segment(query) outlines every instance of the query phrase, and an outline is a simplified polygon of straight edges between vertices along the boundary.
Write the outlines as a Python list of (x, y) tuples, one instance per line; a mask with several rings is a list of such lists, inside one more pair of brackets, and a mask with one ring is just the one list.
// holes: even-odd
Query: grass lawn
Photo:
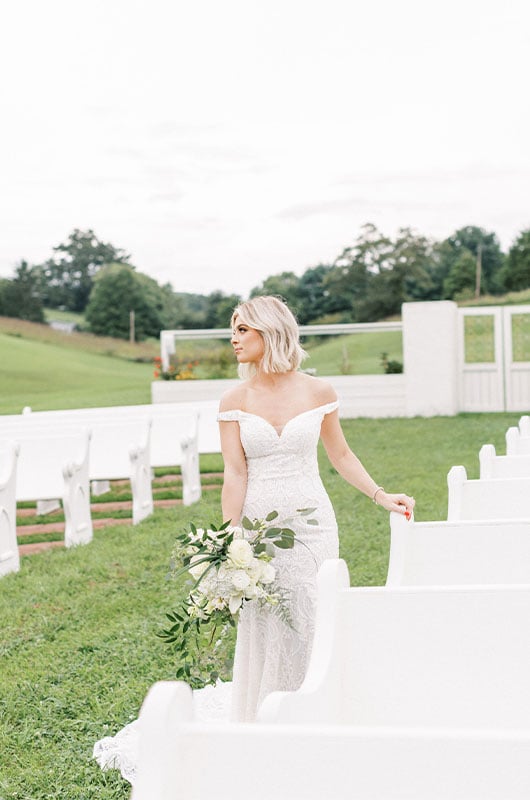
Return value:
[[(133, 346), (126, 342), (83, 334), (67, 334), (25, 321), (0, 318), (0, 414), (20, 413), (24, 406), (30, 406), (35, 410), (148, 403), (151, 399), (150, 386), (153, 376), (152, 358), (158, 351), (156, 343), (148, 342)], [(317, 375), (382, 373), (381, 352), (387, 352), (389, 359), (402, 361), (401, 333), (386, 332), (353, 335), (308, 341), (310, 357), (303, 365), (317, 369)], [(231, 349), (214, 341), (189, 341), (179, 344), (178, 354), (185, 359), (199, 359), (199, 365), (195, 370), (196, 377), (203, 378), (214, 373), (215, 377), (236, 376)]]
[[(166, 580), (169, 556), (175, 534), (192, 519), (198, 523), (219, 522), (219, 489), (208, 492), (195, 507), (159, 510), (139, 526), (122, 525), (95, 532), (95, 540), (87, 546), (23, 558), (21, 572), (1, 579), (0, 608), (2, 627), (0, 642), (1, 683), (0, 694), (0, 797), (6, 800), (126, 800), (131, 788), (113, 771), (103, 774), (90, 758), (94, 740), (114, 732), (135, 716), (148, 688), (157, 680), (174, 678), (175, 656), (154, 636), (166, 610), (171, 608), (179, 587)], [(347, 420), (342, 423), (348, 440), (375, 478), (389, 490), (405, 489), (417, 498), (417, 519), (443, 519), (447, 511), (446, 473), (453, 464), (465, 464), (471, 478), (478, 475), (478, 450), (483, 443), (492, 442), (503, 454), (505, 430), (517, 422), (517, 414), (479, 414), (430, 419)], [(389, 531), (387, 514), (341, 481), (321, 452), (321, 472), (337, 513), (342, 553), (348, 564), (353, 585), (376, 585), (385, 581), (388, 557)]]
[(384, 370), (381, 364), (381, 354), (386, 352), (389, 360), (394, 360), (403, 363), (402, 344), (402, 334), (398, 332), (384, 331), (385, 332), (363, 333), (340, 336), (312, 338), (305, 337), (303, 344), (309, 354), (309, 358), (303, 362), (303, 368), (315, 368), (318, 376), (347, 374), (358, 375), (383, 374)]
[(72, 349), (63, 345), (44, 341), (30, 340), (0, 333), (0, 414), (20, 413), (24, 406), (29, 405), (35, 410), (110, 405), (150, 403), (150, 385), (153, 371), (151, 363), (139, 363), (80, 349)]

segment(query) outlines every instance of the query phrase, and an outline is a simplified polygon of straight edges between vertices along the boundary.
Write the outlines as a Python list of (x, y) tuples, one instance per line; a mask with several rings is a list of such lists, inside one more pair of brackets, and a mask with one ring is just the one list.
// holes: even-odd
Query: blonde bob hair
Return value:
[[(282, 300), (273, 296), (258, 296), (235, 307), (231, 320), (231, 327), (234, 328), (235, 324), (243, 324), (258, 331), (262, 337), (264, 345), (264, 354), (259, 366), (261, 371), (268, 373), (278, 373), (296, 370), (307, 355), (300, 345), (298, 324), (292, 312)], [(250, 363), (243, 363), (238, 366), (239, 377), (246, 379), (252, 377), (257, 372), (255, 364)]]

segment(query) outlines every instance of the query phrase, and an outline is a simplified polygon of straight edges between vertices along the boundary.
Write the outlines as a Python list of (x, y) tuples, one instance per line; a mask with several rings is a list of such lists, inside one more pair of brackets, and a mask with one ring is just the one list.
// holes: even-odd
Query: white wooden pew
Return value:
[(186, 414), (198, 414), (198, 453), (221, 453), (221, 440), (219, 434), (219, 424), (216, 419), (219, 409), (219, 400), (202, 400), (194, 403), (156, 403), (146, 406), (140, 406), (140, 408), (151, 409), (155, 419), (179, 416)]
[(89, 474), (93, 486), (102, 485), (106, 489), (109, 481), (130, 478), (132, 501), (132, 516), (133, 524), (137, 524), (153, 513), (152, 481), (149, 448), (151, 421), (145, 418), (114, 420), (101, 419), (91, 421), (92, 438), (90, 447)]
[(521, 421), (518, 427), (509, 427), (506, 433), (506, 453), (511, 456), (520, 455), (530, 455), (530, 435), (522, 432), (526, 430), (525, 425), (521, 426)]
[[(143, 418), (151, 420), (149, 459), (152, 467), (181, 466), (183, 493), (183, 504), (188, 505), (200, 500), (201, 490), (198, 450), (198, 437), (199, 413), (191, 407), (182, 409), (181, 404), (140, 405), (71, 409), (35, 412), (26, 407), (18, 419), (35, 418), (49, 424), (59, 425), (72, 422), (89, 425), (95, 432), (95, 426), (101, 423), (106, 424), (114, 420), (122, 422)], [(105, 491), (106, 487), (100, 484), (96, 489), (97, 493)]]
[(448, 521), (463, 520), (525, 519), (530, 518), (530, 478), (500, 478), (468, 480), (466, 471), (463, 466), (453, 466), (447, 476), (448, 490)]
[(169, 800), (181, 795), (189, 800), (247, 800), (322, 800), (526, 800), (530, 794), (530, 658), (530, 587), (350, 588), (346, 565), (341, 561), (328, 561), (320, 569), (318, 607), (314, 647), (306, 679), (298, 692), (274, 692), (263, 701), (256, 724), (207, 724), (196, 722), (191, 694), (186, 684), (156, 684), (145, 700), (140, 717), (141, 742), (138, 777), (132, 800)]
[[(53, 500), (59, 496), (62, 500), (65, 518), (65, 543), (66, 547), (87, 543), (92, 539), (93, 533), (90, 511), (89, 480), (88, 468), (90, 431), (81, 429), (52, 435), (42, 430), (29, 433), (21, 430), (16, 433), (16, 440), (20, 448), (19, 452), (15, 493), (17, 502), (40, 500)], [(6, 436), (4, 431), (0, 430), (0, 445), (14, 438), (13, 434)]]
[(530, 415), (524, 415), (520, 417), (518, 425), (521, 436), (526, 438), (530, 437)]
[(15, 492), (17, 459), (19, 452), (19, 445), (14, 442), (7, 442), (0, 445), (0, 577), (10, 572), (19, 570), (20, 562), (18, 550), (16, 526), (16, 496)]
[(518, 455), (497, 455), (494, 445), (490, 444), (484, 444), (479, 452), (480, 474), (480, 479), (499, 478), (530, 478), (530, 453)]
[(485, 584), (515, 584), (530, 583), (530, 520), (456, 521), (433, 521), (425, 522), (407, 521), (402, 514), (390, 513), (391, 539), (389, 564), (386, 586), (401, 586)]
[[(94, 494), (109, 490), (109, 480), (128, 478), (131, 482), (133, 521), (135, 525), (153, 512), (153, 505), (149, 448), (150, 421), (146, 418), (115, 419), (99, 418), (89, 418), (83, 415), (62, 417), (45, 418), (38, 414), (29, 414), (12, 418), (6, 417), (0, 418), (0, 435), (25, 436), (38, 435), (56, 436), (68, 433), (74, 434), (85, 428), (91, 430), (91, 438), (88, 471)], [(42, 514), (55, 510), (61, 505), (58, 500), (51, 499), (47, 501), (39, 501), (37, 511)]]

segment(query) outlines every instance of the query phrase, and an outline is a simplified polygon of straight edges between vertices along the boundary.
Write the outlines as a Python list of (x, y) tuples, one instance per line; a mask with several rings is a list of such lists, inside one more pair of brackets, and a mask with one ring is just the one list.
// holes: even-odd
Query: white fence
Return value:
[(459, 405), (461, 411), (526, 411), (530, 405), (530, 305), (471, 308), (459, 309), (458, 352), (459, 378)]
[[(346, 375), (326, 377), (334, 386), (338, 394), (342, 417), (430, 416), (455, 414), (464, 411), (530, 411), (530, 305), (460, 309), (451, 301), (403, 303), (402, 322), (337, 325), (300, 326), (302, 335), (328, 335), (397, 330), (403, 332), (404, 375)], [(234, 384), (236, 380), (157, 381), (152, 384), (152, 402), (193, 402), (205, 400), (218, 400), (227, 387)], [(230, 338), (230, 329), (161, 332), (161, 355), (163, 368), (167, 369), (171, 353), (175, 353), (175, 342), (183, 339)]]

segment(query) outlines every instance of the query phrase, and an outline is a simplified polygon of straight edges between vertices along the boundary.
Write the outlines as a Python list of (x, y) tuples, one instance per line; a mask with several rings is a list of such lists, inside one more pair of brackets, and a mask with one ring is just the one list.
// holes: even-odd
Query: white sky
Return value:
[(300, 274), (308, 267), (331, 261), (358, 236), (362, 224), (370, 221), (392, 236), (400, 226), (410, 226), (427, 235), (443, 238), (462, 225), (476, 224), (496, 232), (506, 249), (521, 229), (530, 227), (530, 2), (521, 0), (243, 0), (0, 0), (0, 275), (9, 276), (20, 258), (41, 262), (75, 228), (93, 228), (100, 238), (129, 251), (137, 268), (181, 291), (209, 292), (218, 289), (245, 294), (268, 275), (287, 269)]

